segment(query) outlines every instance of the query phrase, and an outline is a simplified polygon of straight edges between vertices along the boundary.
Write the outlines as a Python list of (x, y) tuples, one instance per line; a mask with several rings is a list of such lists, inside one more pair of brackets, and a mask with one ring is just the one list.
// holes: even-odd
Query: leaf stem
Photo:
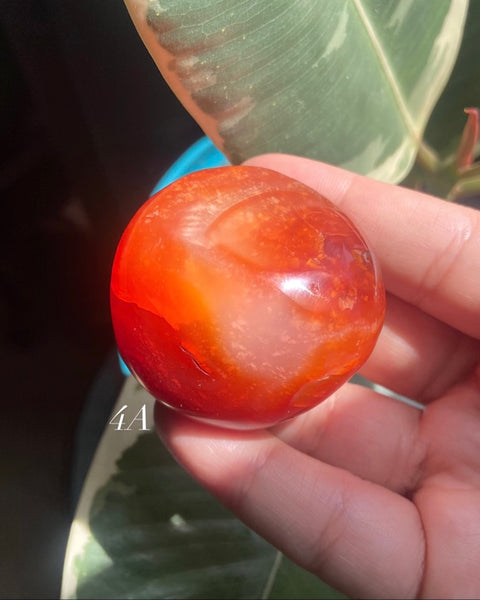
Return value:
[(440, 169), (441, 162), (436, 152), (423, 140), (419, 147), (417, 158), (418, 163), (427, 171), (431, 173), (434, 173)]

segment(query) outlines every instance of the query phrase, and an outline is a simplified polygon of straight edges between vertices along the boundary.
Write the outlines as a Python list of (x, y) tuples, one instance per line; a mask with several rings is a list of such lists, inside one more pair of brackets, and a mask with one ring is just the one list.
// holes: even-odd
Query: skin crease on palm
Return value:
[(349, 383), (311, 411), (267, 430), (232, 431), (195, 422), (157, 403), (155, 416), (158, 432), (177, 459), (191, 474), (250, 526), (291, 558), (349, 596), (369, 598), (480, 598), (480, 212), (405, 189), (371, 180), (310, 160), (282, 155), (270, 155), (254, 158), (248, 163), (280, 171), (313, 187), (340, 207), (364, 234), (381, 264), (387, 292), (386, 322), (373, 354), (361, 370), (362, 375), (425, 406), (423, 410)]

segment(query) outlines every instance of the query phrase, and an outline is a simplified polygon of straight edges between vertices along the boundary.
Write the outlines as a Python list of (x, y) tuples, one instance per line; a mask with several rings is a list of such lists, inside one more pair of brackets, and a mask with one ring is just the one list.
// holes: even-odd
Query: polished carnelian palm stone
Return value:
[(120, 241), (114, 262), (111, 285), (112, 318), (119, 351), (134, 375), (157, 399), (192, 416), (227, 426), (247, 428), (269, 426), (317, 405), (354, 374), (370, 355), (383, 323), (386, 297), (376, 261), (355, 226), (330, 202), (302, 183), (273, 171), (257, 167), (237, 166), (211, 169), (187, 175), (156, 194), (137, 212)]

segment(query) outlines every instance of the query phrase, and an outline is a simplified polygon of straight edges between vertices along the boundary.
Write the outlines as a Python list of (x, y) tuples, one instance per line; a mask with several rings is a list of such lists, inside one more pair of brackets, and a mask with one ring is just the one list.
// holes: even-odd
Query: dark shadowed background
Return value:
[(172, 161), (202, 133), (177, 101), (143, 47), (121, 0), (0, 0), (0, 297), (1, 439), (0, 550), (0, 598), (51, 598), (59, 596), (64, 552), (75, 503), (75, 453), (79, 426), (86, 400), (93, 390), (107, 405), (121, 381), (115, 367), (114, 342), (111, 329), (108, 302), (109, 273), (115, 247), (125, 224)]

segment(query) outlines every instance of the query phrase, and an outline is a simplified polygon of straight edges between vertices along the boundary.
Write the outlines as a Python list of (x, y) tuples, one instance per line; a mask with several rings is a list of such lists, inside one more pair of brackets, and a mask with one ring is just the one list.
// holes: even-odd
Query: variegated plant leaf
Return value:
[(468, 0), (438, 0), (434, 2), (366, 0), (197, 0), (125, 0), (136, 27), (163, 75), (176, 94), (207, 134), (234, 164), (253, 155), (266, 152), (288, 152), (325, 161), (387, 181), (398, 182), (407, 174), (422, 143), (423, 132), (432, 110), (448, 79), (455, 61), (462, 36)]

